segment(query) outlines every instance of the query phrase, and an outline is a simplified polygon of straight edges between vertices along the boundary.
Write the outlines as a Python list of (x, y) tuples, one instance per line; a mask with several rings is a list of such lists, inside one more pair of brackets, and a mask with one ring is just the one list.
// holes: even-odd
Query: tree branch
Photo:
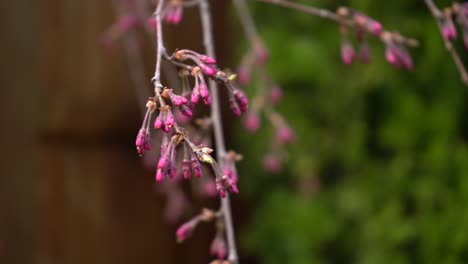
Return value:
[[(257, 0), (257, 1), (276, 5), (284, 7), (309, 14), (315, 16), (316, 16), (335, 22), (339, 24), (344, 24), (350, 27), (357, 27), (353, 20), (348, 20), (344, 19), (334, 12), (324, 9), (318, 8), (284, 0)], [(415, 47), (419, 45), (419, 43), (416, 39), (404, 37), (400, 35), (400, 39), (401, 43), (411, 47)], [(377, 37), (382, 37), (385, 32), (386, 31), (382, 31), (382, 33)], [(392, 33), (395, 34), (400, 34), (396, 33)]]
[[(221, 166), (223, 166), (226, 153), (223, 130), (221, 113), (220, 100), (217, 84), (214, 80), (210, 80), (209, 84), (212, 97), (212, 103), (211, 116), (213, 124), (216, 149), (217, 159)], [(238, 256), (236, 247), (234, 229), (231, 211), (229, 194), (226, 194), (226, 198), (221, 198), (221, 209), (223, 213), (226, 230), (227, 241), (229, 254), (228, 259), (230, 261), (234, 264), (238, 264)], [(215, 59), (215, 51), (214, 49), (211, 17), (209, 4), (207, 0), (200, 0), (200, 13), (202, 24), (204, 44), (206, 50), (206, 54)]]

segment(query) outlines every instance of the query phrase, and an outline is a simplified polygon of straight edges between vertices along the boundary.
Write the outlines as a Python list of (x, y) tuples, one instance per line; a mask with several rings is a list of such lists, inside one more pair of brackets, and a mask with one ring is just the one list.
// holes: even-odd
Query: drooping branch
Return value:
[[(257, 0), (257, 1), (276, 5), (306, 13), (311, 15), (316, 16), (335, 22), (339, 24), (343, 24), (349, 27), (356, 27), (357, 25), (355, 21), (343, 18), (339, 13), (340, 9), (343, 10), (344, 7), (338, 8), (337, 12), (335, 12), (325, 9), (318, 8), (284, 0)], [(378, 34), (372, 34), (380, 38), (389, 33), (390, 33), (396, 37), (393, 38), (402, 44), (412, 47), (415, 47), (419, 45), (419, 43), (416, 39), (405, 37), (396, 32), (383, 31)]]
[[(216, 149), (218, 162), (223, 166), (226, 150), (224, 138), (221, 113), (220, 98), (216, 81), (210, 80), (209, 84), (212, 97), (212, 103), (211, 116), (213, 124)], [(225, 198), (221, 198), (221, 208), (224, 218), (228, 248), (228, 260), (232, 262), (232, 264), (238, 264), (238, 255), (235, 240), (234, 227), (232, 217), (229, 194), (227, 194)], [(205, 49), (208, 56), (215, 58), (214, 40), (212, 30), (211, 16), (209, 4), (207, 0), (200, 0), (200, 13), (202, 24), (203, 36)]]

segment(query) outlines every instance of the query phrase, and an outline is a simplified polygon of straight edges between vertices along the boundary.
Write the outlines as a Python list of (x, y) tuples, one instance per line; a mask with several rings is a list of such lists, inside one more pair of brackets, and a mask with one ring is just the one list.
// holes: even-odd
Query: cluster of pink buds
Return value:
[(190, 101), (193, 105), (197, 104), (201, 98), (206, 105), (211, 105), (211, 97), (205, 78), (205, 76), (225, 85), (227, 89), (229, 100), (229, 107), (236, 116), (240, 116), (242, 112), (246, 112), (248, 109), (248, 100), (245, 94), (231, 83), (237, 76), (232, 74), (228, 74), (220, 70), (216, 65), (216, 60), (206, 55), (189, 50), (180, 50), (175, 52), (172, 58), (179, 62), (190, 61), (196, 64), (191, 69), (190, 75), (195, 79), (195, 84), (191, 92)]
[(452, 6), (445, 8), (441, 13), (439, 18), (441, 27), (442, 35), (447, 41), (454, 41), (457, 37), (457, 30), (454, 21), (461, 27), (463, 35), (463, 40), (465, 48), (468, 49), (468, 3), (453, 3)]
[[(371, 54), (370, 47), (367, 40), (368, 36), (378, 37), (386, 46), (386, 51), (385, 56), (388, 62), (397, 68), (403, 67), (409, 70), (413, 69), (413, 62), (405, 46), (411, 46), (416, 45), (414, 40), (409, 40), (404, 38), (398, 33), (385, 31), (381, 23), (357, 11), (344, 7), (338, 7), (336, 14), (338, 15), (340, 22), (340, 30), (342, 38), (341, 51), (341, 57), (344, 64), (348, 65), (353, 63), (357, 59), (362, 63), (371, 63)], [(354, 29), (356, 40), (359, 49), (357, 53), (349, 36), (349, 30)]]
[[(235, 181), (231, 177), (234, 172), (230, 170), (230, 176), (224, 173), (224, 172), (219, 165), (211, 156), (212, 149), (205, 147), (199, 147), (194, 151), (199, 160), (210, 165), (214, 173), (216, 180), (216, 188), (222, 198), (226, 198), (226, 193), (237, 194), (239, 193), (239, 191)], [(237, 181), (237, 176), (235, 176), (235, 177)]]

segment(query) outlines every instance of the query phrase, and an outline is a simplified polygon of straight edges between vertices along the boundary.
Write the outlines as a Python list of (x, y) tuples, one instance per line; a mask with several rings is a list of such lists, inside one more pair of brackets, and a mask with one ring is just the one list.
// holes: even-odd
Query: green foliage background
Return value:
[[(468, 263), (468, 125), (466, 121), (468, 88), (463, 86), (451, 58), (445, 50), (436, 25), (422, 0), (399, 0), (387, 1), (365, 0), (341, 1), (318, 0), (300, 2), (334, 10), (341, 5), (353, 7), (381, 21), (386, 28), (397, 29), (404, 34), (417, 38), (421, 43), (419, 48), (411, 50), (416, 66), (412, 73), (395, 69), (385, 62), (383, 45), (374, 38), (371, 42), (373, 64), (345, 66), (341, 64), (339, 53), (340, 39), (337, 25), (332, 22), (275, 6), (259, 3), (251, 3), (260, 32), (271, 53), (269, 67), (274, 77), (285, 91), (285, 99), (279, 107), (297, 133), (298, 143), (291, 146), (286, 170), (281, 175), (268, 175), (262, 170), (261, 161), (268, 144), (266, 138), (274, 132), (264, 128), (256, 137), (245, 136), (239, 139), (247, 151), (242, 173), (241, 190), (258, 203), (250, 228), (242, 231), (241, 248), (259, 257), (262, 263), (274, 264), (351, 263)], [(449, 5), (450, 1), (436, 1), (440, 6)], [(460, 39), (457, 48), (463, 53)]]

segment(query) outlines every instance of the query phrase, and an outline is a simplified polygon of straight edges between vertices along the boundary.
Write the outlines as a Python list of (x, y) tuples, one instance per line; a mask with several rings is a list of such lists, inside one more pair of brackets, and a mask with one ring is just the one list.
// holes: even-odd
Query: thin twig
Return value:
[(161, 22), (161, 11), (163, 7), (164, 1), (165, 0), (159, 0), (158, 3), (157, 8), (155, 12), (156, 27), (157, 47), (156, 62), (155, 71), (153, 79), (155, 90), (156, 95), (159, 95), (163, 86), (162, 86), (160, 78), (161, 59), (163, 55), (165, 52), (165, 48), (163, 42), (163, 34)]
[[(315, 16), (316, 16), (335, 22), (339, 24), (345, 24), (350, 27), (355, 27), (356, 25), (352, 20), (348, 20), (344, 19), (335, 13), (335, 12), (324, 9), (318, 8), (284, 0), (257, 0), (257, 1), (266, 3), (273, 4), (291, 9), (309, 14)], [(400, 35), (399, 37), (401, 42), (406, 45), (411, 47), (415, 47), (419, 45), (418, 41), (416, 39), (404, 37)], [(386, 32), (383, 30), (379, 37)], [(399, 34), (395, 32), (391, 32), (394, 34)]]
[[(209, 85), (212, 96), (212, 103), (211, 116), (213, 124), (216, 148), (217, 159), (221, 166), (223, 166), (226, 152), (223, 131), (221, 112), (220, 101), (218, 89), (216, 82), (210, 79)], [(226, 232), (229, 255), (228, 258), (233, 264), (238, 264), (238, 257), (235, 240), (234, 229), (231, 212), (229, 195), (227, 194), (225, 198), (221, 198), (221, 209), (223, 213), (226, 228)], [(215, 51), (214, 49), (211, 16), (209, 4), (207, 0), (200, 0), (200, 13), (202, 24), (204, 43), (207, 55), (215, 59)]]
[(442, 21), (443, 15), (441, 10), (436, 7), (435, 3), (431, 0), (425, 0), (425, 2), (432, 14), (438, 26), (447, 51), (449, 52), (459, 72), (461, 79), (464, 84), (468, 86), (468, 74), (466, 69), (460, 57), (452, 43), (448, 40), (444, 38), (442, 34), (443, 28)]

